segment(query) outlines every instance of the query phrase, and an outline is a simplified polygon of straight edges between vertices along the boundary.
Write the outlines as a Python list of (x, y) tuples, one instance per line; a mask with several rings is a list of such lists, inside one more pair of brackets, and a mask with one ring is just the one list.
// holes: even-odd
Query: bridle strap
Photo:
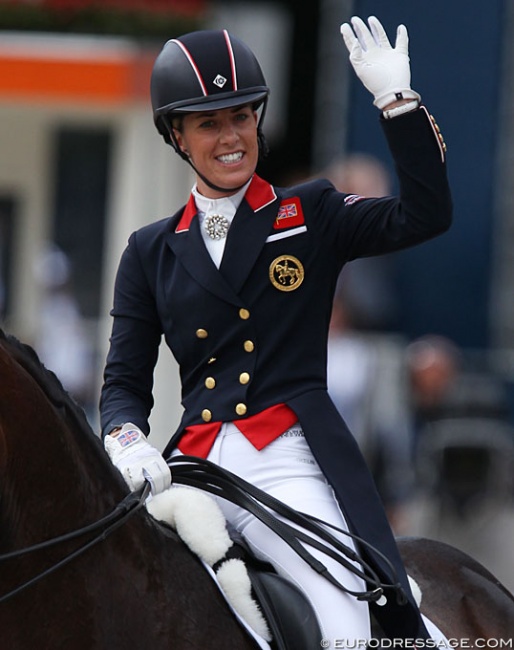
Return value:
[(0, 597), (0, 604), (24, 590), (30, 586), (64, 566), (97, 544), (104, 540), (120, 527), (139, 510), (143, 507), (150, 491), (150, 483), (146, 483), (140, 490), (130, 493), (116, 506), (112, 512), (98, 521), (79, 529), (28, 547), (0, 555), (0, 562), (18, 558), (25, 555), (50, 548), (63, 543), (83, 536), (101, 531), (98, 535), (81, 546), (58, 562), (12, 590)]
[[(293, 509), (234, 474), (205, 459), (181, 455), (168, 459), (174, 483), (179, 483), (198, 488), (232, 502), (252, 513), (280, 537), (317, 572), (343, 591), (361, 600), (378, 602), (386, 589), (394, 590), (399, 603), (403, 605), (407, 600), (403, 587), (397, 579), (395, 567), (382, 553), (360, 537)], [(372, 588), (364, 591), (353, 591), (345, 587), (328, 571), (327, 567), (310, 553), (304, 545), (310, 546), (319, 550), (365, 581)], [(382, 582), (370, 564), (328, 531), (326, 526), (336, 530), (364, 546), (381, 558), (388, 567), (395, 580), (390, 583)], [(303, 528), (308, 534), (286, 522), (289, 521)], [(362, 570), (356, 566), (353, 562), (361, 566)], [(282, 518), (274, 516), (273, 511)]]

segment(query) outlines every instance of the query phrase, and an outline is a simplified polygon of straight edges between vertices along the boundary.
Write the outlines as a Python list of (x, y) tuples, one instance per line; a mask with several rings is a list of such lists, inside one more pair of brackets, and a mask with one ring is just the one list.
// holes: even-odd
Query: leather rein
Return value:
[(150, 491), (150, 486), (147, 482), (140, 490), (128, 494), (108, 515), (93, 523), (81, 528), (40, 543), (4, 554), (0, 555), (0, 562), (16, 559), (23, 556), (50, 548), (69, 541), (91, 534), (98, 533), (97, 535), (55, 564), (0, 597), (1, 604), (67, 564), (84, 553), (92, 547), (104, 540), (120, 527), (138, 511), (144, 506)]
[[(297, 511), (229, 471), (205, 459), (192, 456), (178, 455), (167, 460), (172, 472), (173, 482), (195, 487), (229, 501), (245, 509), (259, 519), (280, 537), (314, 570), (341, 590), (357, 599), (384, 606), (387, 601), (384, 591), (393, 591), (399, 605), (407, 603), (407, 597), (403, 587), (398, 579), (395, 568), (389, 559), (373, 546), (358, 536), (329, 524), (310, 515)], [(353, 591), (344, 586), (328, 571), (327, 567), (309, 552), (306, 545), (317, 549), (340, 564), (360, 578), (368, 585), (369, 589), (361, 591)], [(328, 527), (350, 538), (382, 559), (394, 581), (385, 583), (381, 581), (374, 568), (354, 551), (329, 532)]]
[[(398, 603), (403, 604), (407, 599), (402, 586), (398, 580), (394, 567), (384, 555), (364, 540), (348, 532), (293, 509), (232, 473), (207, 460), (191, 456), (181, 455), (168, 459), (174, 483), (186, 485), (197, 488), (232, 502), (253, 514), (287, 543), (314, 570), (340, 589), (358, 599), (383, 605), (386, 601), (384, 590), (394, 590)], [(0, 555), (0, 562), (11, 560), (91, 534), (98, 534), (58, 562), (0, 597), (1, 604), (67, 564), (112, 534), (144, 506), (150, 491), (150, 483), (146, 483), (141, 489), (130, 493), (107, 515), (96, 522), (71, 532), (25, 548)], [(318, 549), (358, 576), (368, 585), (369, 589), (361, 591), (352, 591), (336, 580), (324, 565), (307, 550), (307, 546)], [(382, 582), (373, 568), (351, 548), (343, 543), (328, 531), (329, 527), (351, 538), (380, 557), (388, 567), (396, 582), (386, 583)]]

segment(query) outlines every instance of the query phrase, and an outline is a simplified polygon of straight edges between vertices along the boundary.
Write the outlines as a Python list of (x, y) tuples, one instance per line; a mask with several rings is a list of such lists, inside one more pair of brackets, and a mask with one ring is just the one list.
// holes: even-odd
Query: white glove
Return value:
[(342, 24), (340, 29), (344, 39), (346, 46), (350, 53), (350, 61), (357, 75), (367, 89), (375, 98), (374, 105), (381, 109), (401, 98), (420, 100), (420, 95), (412, 90), (410, 86), (411, 82), (410, 61), (408, 51), (408, 34), (405, 25), (400, 25), (397, 29), (395, 48), (392, 48), (386, 33), (380, 21), (376, 17), (372, 16), (368, 18), (369, 27), (358, 17), (351, 17), (352, 27), (347, 23)]
[(171, 472), (166, 462), (160, 452), (148, 443), (146, 437), (139, 428), (131, 423), (125, 423), (117, 436), (106, 435), (104, 439), (104, 447), (112, 462), (121, 473), (129, 488), (133, 491), (142, 487), (146, 479), (150, 483), (152, 494), (157, 494), (168, 488), (171, 484)]

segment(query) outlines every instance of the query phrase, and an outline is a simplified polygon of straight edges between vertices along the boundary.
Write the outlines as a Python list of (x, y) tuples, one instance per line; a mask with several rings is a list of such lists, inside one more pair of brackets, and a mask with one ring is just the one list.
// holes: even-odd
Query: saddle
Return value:
[(278, 574), (271, 565), (256, 558), (243, 540), (238, 537), (231, 548), (230, 554), (235, 553), (244, 561), (251, 584), (252, 594), (261, 609), (270, 630), (272, 638), (270, 644), (273, 650), (310, 650), (319, 646), (322, 634), (312, 606), (303, 593), (292, 583)]
[[(212, 572), (227, 600), (232, 607), (252, 630), (268, 641), (272, 650), (309, 650), (319, 646), (322, 634), (313, 609), (306, 597), (295, 585), (276, 573), (273, 567), (255, 556), (243, 538), (226, 522), (214, 501), (204, 493), (174, 487), (160, 494), (147, 503), (147, 509), (160, 524), (170, 528)], [(242, 596), (241, 588), (236, 589), (237, 596), (235, 601), (229, 582), (241, 579), (241, 570), (248, 590), (247, 596)], [(224, 576), (224, 566), (237, 564), (236, 575)]]
[[(269, 627), (272, 637), (270, 644), (272, 650), (309, 650), (319, 647), (323, 636), (314, 611), (310, 603), (303, 593), (295, 585), (276, 573), (273, 567), (255, 557), (243, 541), (239, 538), (233, 542), (241, 551), (251, 583), (253, 596), (261, 608)], [(383, 630), (370, 609), (371, 633), (371, 639), (382, 639), (386, 638)]]

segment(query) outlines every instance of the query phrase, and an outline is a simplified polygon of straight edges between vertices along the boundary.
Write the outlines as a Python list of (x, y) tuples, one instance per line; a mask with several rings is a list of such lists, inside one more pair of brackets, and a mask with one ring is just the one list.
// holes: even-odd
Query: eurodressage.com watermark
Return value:
[(324, 639), (320, 642), (320, 647), (327, 649), (336, 649), (355, 650), (360, 648), (365, 649), (394, 649), (394, 648), (414, 650), (428, 648), (433, 648), (445, 650), (452, 649), (466, 650), (487, 649), (514, 648), (514, 643), (512, 638), (508, 639), (492, 638), (487, 639), (481, 638), (474, 640), (467, 638), (458, 639), (454, 638), (450, 638), (446, 640), (422, 639), (405, 639), (335, 639), (334, 640)]

